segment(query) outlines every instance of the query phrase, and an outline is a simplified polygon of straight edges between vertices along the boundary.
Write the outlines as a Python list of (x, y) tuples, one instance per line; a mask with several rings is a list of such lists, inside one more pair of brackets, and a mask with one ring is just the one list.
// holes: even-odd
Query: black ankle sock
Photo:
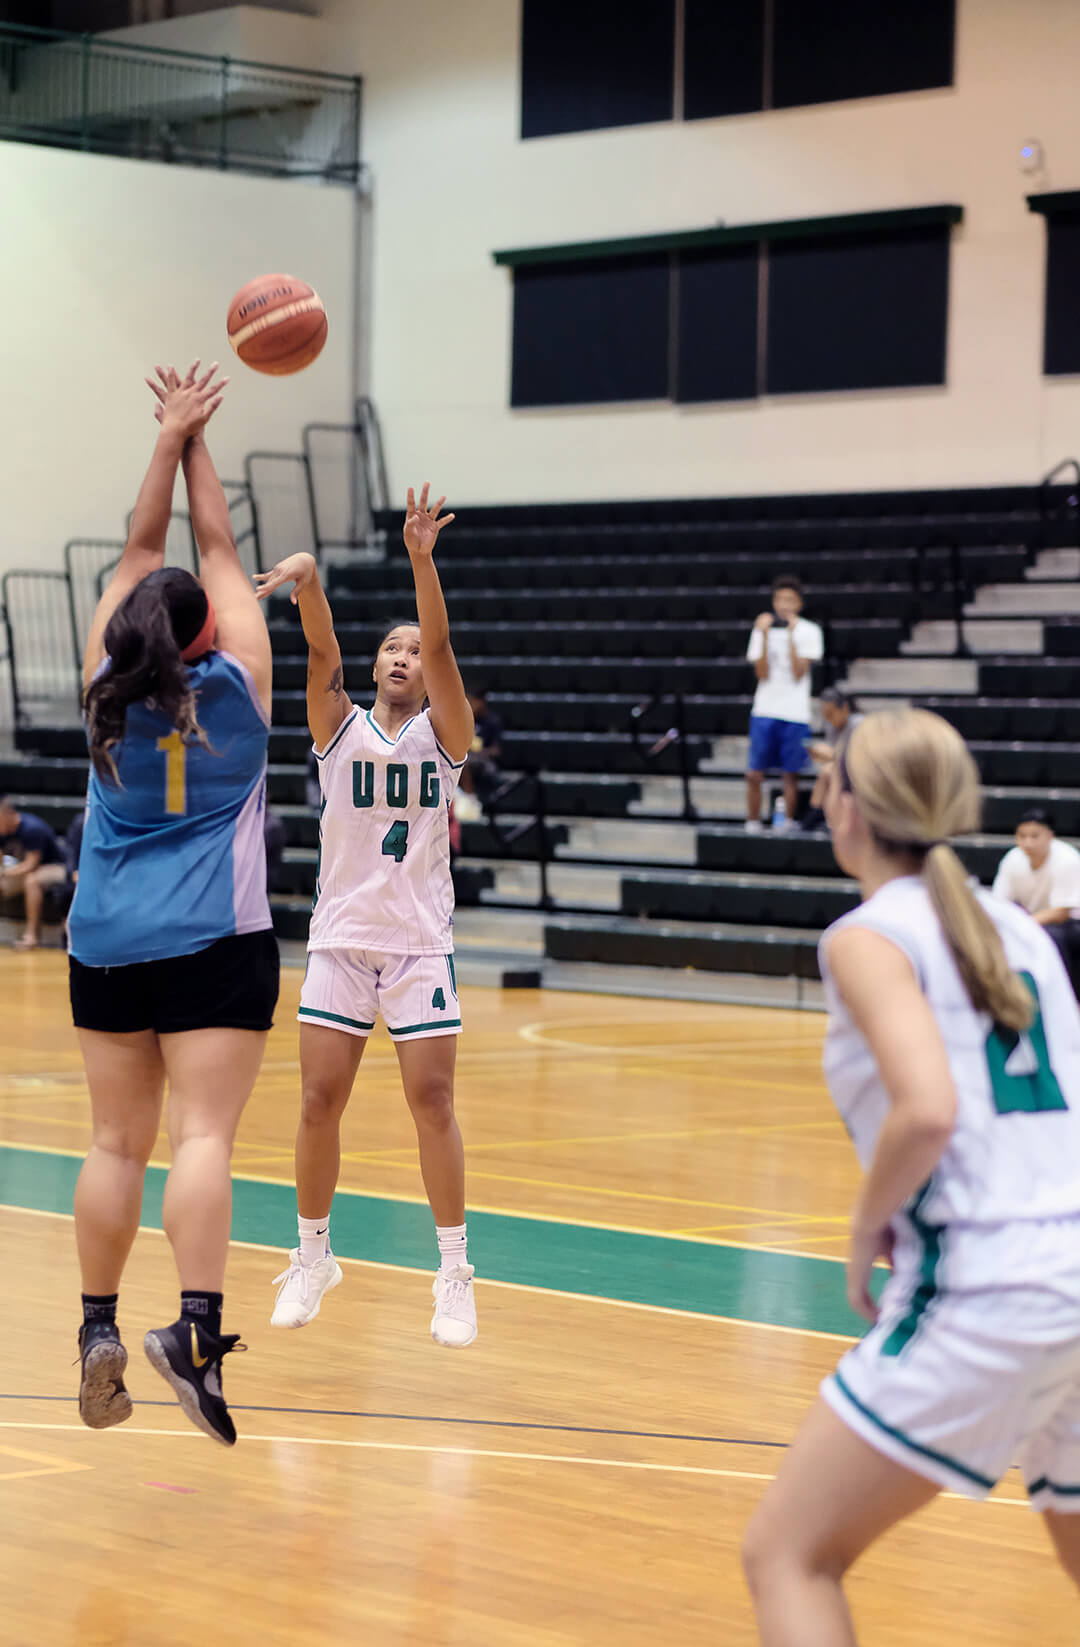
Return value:
[(221, 1319), (223, 1304), (223, 1294), (219, 1292), (192, 1291), (181, 1292), (181, 1320), (194, 1320), (214, 1337), (221, 1337)]
[(84, 1325), (97, 1324), (115, 1325), (118, 1299), (118, 1294), (106, 1295), (90, 1295), (83, 1292), (82, 1299)]

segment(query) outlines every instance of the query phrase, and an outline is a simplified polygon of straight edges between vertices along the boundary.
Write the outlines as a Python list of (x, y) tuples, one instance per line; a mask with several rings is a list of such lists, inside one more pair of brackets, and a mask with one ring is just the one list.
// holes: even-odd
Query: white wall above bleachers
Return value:
[[(364, 152), (373, 172), (370, 384), (382, 414), (395, 489), (428, 474), (460, 499), (479, 501), (767, 492), (1030, 481), (1080, 444), (1080, 381), (1043, 381), (1041, 363), (1045, 223), (1026, 209), (1026, 192), (1080, 187), (1080, 110), (1075, 67), (1080, 58), (1080, 6), (1073, 0), (959, 0), (955, 88), (730, 118), (519, 141), (519, 0), (322, 0), (322, 19), (334, 41), (334, 68), (364, 75)], [(954, 233), (947, 387), (936, 389), (772, 398), (750, 404), (509, 410), (511, 275), (490, 262), (495, 248), (611, 238), (680, 228), (953, 202), (964, 204), (965, 221)], [(1021, 143), (1034, 136), (1044, 144), (1048, 170), (1033, 178), (1018, 169)]]
[[(3, 257), (0, 261), (0, 308), (4, 316), (4, 393), (0, 409), (0, 567), (58, 567), (66, 539), (121, 535), (155, 436), (151, 396), (141, 380), (156, 362), (220, 359), (232, 378), (225, 403), (210, 428), (211, 447), (223, 475), (239, 477), (245, 453), (256, 448), (298, 451), (303, 424), (350, 417), (353, 373), (353, 202), (350, 190), (121, 160), (0, 142), (0, 198), (3, 202)], [(330, 314), (330, 338), (321, 359), (295, 378), (260, 377), (233, 357), (224, 332), (228, 302), (237, 287), (261, 272), (296, 273), (318, 289)]]

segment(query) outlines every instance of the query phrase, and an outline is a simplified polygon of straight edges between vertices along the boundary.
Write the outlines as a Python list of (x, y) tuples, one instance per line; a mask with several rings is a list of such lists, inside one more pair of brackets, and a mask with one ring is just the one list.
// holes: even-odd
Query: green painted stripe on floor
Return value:
[[(766, 1324), (860, 1337), (865, 1328), (846, 1303), (843, 1266), (830, 1261), (596, 1227), (473, 1211), (469, 1213), (470, 1251), (481, 1277)], [(402, 1266), (434, 1269), (437, 1257), (431, 1215), (425, 1205), (342, 1192), (335, 1200), (332, 1223), (333, 1247), (338, 1256)], [(0, 1203), (33, 1210), (70, 1213), (80, 1160), (63, 1155), (0, 1146)], [(295, 1239), (295, 1194), (290, 1186), (239, 1178), (234, 1181), (234, 1239), (289, 1248)], [(165, 1170), (149, 1168), (141, 1223), (160, 1229)]]

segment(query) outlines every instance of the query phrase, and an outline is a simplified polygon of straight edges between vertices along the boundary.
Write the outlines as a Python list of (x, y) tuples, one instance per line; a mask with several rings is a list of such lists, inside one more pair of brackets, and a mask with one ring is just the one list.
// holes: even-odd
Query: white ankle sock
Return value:
[(440, 1269), (447, 1269), (467, 1264), (466, 1224), (458, 1226), (436, 1227), (436, 1231), (440, 1255)]
[(309, 1266), (321, 1260), (330, 1253), (329, 1230), (329, 1214), (322, 1218), (309, 1219), (298, 1216), (300, 1258), (302, 1265)]

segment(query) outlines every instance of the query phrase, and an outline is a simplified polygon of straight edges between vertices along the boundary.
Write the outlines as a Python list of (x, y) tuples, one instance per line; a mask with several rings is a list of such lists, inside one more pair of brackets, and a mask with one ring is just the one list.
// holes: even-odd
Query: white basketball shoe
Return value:
[(332, 1253), (310, 1265), (301, 1264), (299, 1248), (291, 1250), (289, 1267), (273, 1280), (279, 1288), (271, 1317), (271, 1326), (283, 1328), (297, 1328), (307, 1324), (319, 1314), (324, 1294), (339, 1285), (343, 1278), (342, 1271)]
[(431, 1324), (431, 1335), (436, 1342), (447, 1347), (464, 1347), (474, 1342), (478, 1332), (473, 1282), (474, 1269), (472, 1265), (465, 1264), (438, 1271), (432, 1286), (434, 1309)]

